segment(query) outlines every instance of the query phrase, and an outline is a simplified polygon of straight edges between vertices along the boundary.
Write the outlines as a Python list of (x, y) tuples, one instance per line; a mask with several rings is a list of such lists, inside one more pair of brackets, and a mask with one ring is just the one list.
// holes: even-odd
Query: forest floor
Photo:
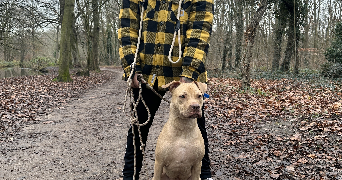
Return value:
[[(329, 86), (313, 86), (313, 83), (285, 79), (277, 80), (254, 80), (250, 91), (242, 91), (238, 80), (211, 78), (208, 84), (210, 97), (205, 103), (210, 150), (210, 155), (213, 178), (218, 180), (235, 179), (342, 179), (342, 86), (340, 82), (331, 82)], [(59, 83), (51, 81), (57, 73), (47, 75), (0, 79), (0, 177), (11, 180), (24, 179), (120, 179), (126, 142), (126, 136), (129, 125), (129, 118), (123, 111), (123, 106), (126, 84), (121, 78), (122, 72), (119, 68), (106, 68), (100, 73), (92, 73), (90, 77), (81, 77), (73, 76), (74, 81), (70, 83)], [(146, 151), (145, 165), (140, 179), (151, 179), (153, 172), (155, 143), (160, 131), (168, 116), (168, 104), (163, 101), (157, 113), (150, 131)]]

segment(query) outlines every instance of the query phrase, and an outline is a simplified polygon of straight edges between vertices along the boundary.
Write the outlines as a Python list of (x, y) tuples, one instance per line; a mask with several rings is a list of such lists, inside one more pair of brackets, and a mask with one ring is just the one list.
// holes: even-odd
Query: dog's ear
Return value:
[(203, 94), (207, 91), (207, 84), (199, 82), (194, 82), (196, 83), (198, 87), (201, 91)]
[(180, 82), (178, 81), (173, 81), (167, 84), (162, 86), (162, 88), (167, 89), (169, 89), (170, 93), (171, 92), (180, 85)]

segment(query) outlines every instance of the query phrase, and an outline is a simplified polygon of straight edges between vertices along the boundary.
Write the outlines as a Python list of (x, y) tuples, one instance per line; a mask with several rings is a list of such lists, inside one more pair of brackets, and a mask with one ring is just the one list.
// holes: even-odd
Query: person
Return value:
[[(162, 96), (166, 93), (162, 86), (175, 80), (187, 83), (194, 81), (207, 83), (207, 74), (204, 63), (208, 52), (210, 36), (212, 31), (213, 15), (214, 11), (213, 0), (122, 0), (122, 5), (120, 11), (119, 18), (120, 22), (118, 34), (120, 45), (119, 52), (122, 65), (124, 72), (123, 79), (126, 80), (132, 78), (131, 85), (133, 89), (134, 100), (137, 100), (139, 93), (139, 85), (137, 78), (138, 74), (142, 74), (143, 79)], [(140, 142), (137, 127), (132, 127), (128, 130), (126, 152), (124, 157), (123, 180), (132, 180), (134, 172), (134, 153), (132, 128), (134, 128), (136, 145), (137, 149), (136, 156), (136, 174), (135, 179), (139, 179), (139, 173), (142, 167), (143, 156), (140, 148)], [(142, 83), (142, 96), (148, 107), (151, 115), (151, 119), (147, 125), (141, 127), (142, 140), (145, 145), (149, 130), (156, 112), (161, 102), (160, 98)], [(207, 133), (205, 127), (205, 119), (202, 108), (202, 118), (198, 118), (197, 122), (202, 134), (205, 144), (205, 155), (202, 161), (201, 174), (201, 179), (211, 179), (211, 175)], [(138, 121), (142, 123), (146, 122), (148, 118), (148, 113), (143, 103), (139, 102), (137, 108)]]

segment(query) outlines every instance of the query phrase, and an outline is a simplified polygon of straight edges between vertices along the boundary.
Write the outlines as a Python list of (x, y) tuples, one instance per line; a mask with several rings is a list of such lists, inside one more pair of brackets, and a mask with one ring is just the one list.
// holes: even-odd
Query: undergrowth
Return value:
[[(333, 91), (336, 90), (336, 86), (340, 86), (342, 83), (342, 78), (334, 78), (334, 79), (327, 77), (322, 76), (321, 72), (317, 70), (303, 69), (301, 69), (298, 75), (290, 72), (283, 72), (279, 71), (275, 72), (267, 71), (253, 71), (251, 75), (252, 82), (254, 80), (264, 79), (269, 80), (275, 80), (288, 79), (293, 81), (294, 82), (300, 82), (305, 84), (309, 84), (314, 88), (329, 88)], [(222, 73), (218, 73), (218, 71), (216, 70), (209, 70), (208, 72), (208, 76), (210, 77), (221, 78), (228, 78), (241, 79), (241, 76), (239, 72), (233, 71), (226, 72)]]

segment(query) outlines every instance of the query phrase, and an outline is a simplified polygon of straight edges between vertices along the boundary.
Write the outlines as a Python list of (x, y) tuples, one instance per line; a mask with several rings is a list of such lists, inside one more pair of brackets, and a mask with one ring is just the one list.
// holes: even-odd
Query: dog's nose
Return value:
[(193, 110), (199, 110), (200, 109), (200, 105), (198, 104), (192, 104), (191, 107)]

